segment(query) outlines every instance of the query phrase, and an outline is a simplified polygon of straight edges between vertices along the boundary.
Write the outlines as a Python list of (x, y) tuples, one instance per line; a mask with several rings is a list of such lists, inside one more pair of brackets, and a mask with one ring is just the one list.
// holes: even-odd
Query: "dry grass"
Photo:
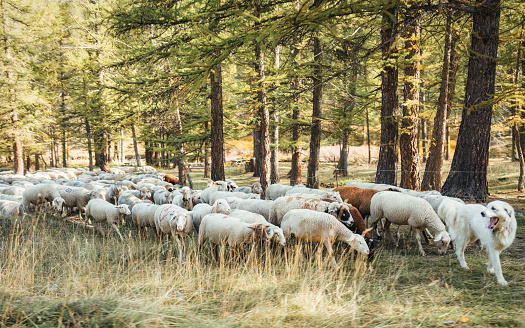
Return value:
[[(517, 199), (520, 195), (510, 190), (515, 170), (515, 164), (502, 161), (491, 164), (489, 177), (492, 194), (513, 203), (518, 214), (518, 236), (511, 248), (502, 254), (503, 273), (510, 285), (507, 289), (497, 285), (495, 277), (487, 273), (483, 263), (487, 261), (485, 253), (470, 248), (466, 254), (471, 270), (461, 270), (453, 254), (438, 258), (434, 246), (424, 245), (428, 255), (420, 258), (413, 241), (405, 242), (406, 230), (401, 230), (402, 244), (409, 244), (409, 248), (394, 249), (391, 245), (382, 245), (374, 261), (367, 263), (347, 253), (344, 247), (339, 248), (336, 257), (340, 266), (334, 270), (309, 246), (302, 250), (289, 246), (285, 252), (274, 249), (252, 248), (241, 260), (214, 262), (208, 245), (200, 254), (196, 252), (195, 237), (188, 238), (185, 244), (186, 260), (179, 265), (173, 245), (166, 240), (162, 246), (152, 235), (140, 240), (135, 230), (128, 227), (120, 227), (126, 238), (122, 243), (113, 231), (107, 239), (72, 222), (56, 217), (50, 217), (0, 220), (0, 326), (34, 327), (135, 326), (141, 327), (202, 326), (269, 327), (366, 327), (442, 327), (447, 320), (454, 322), (447, 326), (505, 327), (521, 327), (525, 321), (522, 302), (525, 294), (524, 219), (525, 204)], [(364, 165), (352, 167), (353, 178), (368, 182), (373, 175), (372, 166)], [(237, 168), (227, 168), (227, 174), (243, 184), (256, 179)], [(324, 184), (332, 182), (333, 165), (324, 165), (321, 177)], [(203, 182), (196, 172), (193, 177), (198, 184)], [(469, 322), (461, 323), (460, 318), (468, 318)]]

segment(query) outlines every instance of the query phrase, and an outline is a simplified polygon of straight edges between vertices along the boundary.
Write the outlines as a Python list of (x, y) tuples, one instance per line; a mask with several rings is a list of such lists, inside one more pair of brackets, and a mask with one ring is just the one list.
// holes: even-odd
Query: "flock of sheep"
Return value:
[[(462, 229), (450, 231), (459, 217), (461, 206), (469, 207), (466, 216), (490, 213), (487, 217), (491, 220), (499, 215), (482, 205), (474, 209), (459, 199), (442, 196), (437, 191), (419, 192), (382, 184), (353, 183), (330, 190), (311, 189), (300, 185), (294, 187), (280, 184), (271, 184), (265, 192), (266, 200), (259, 199), (263, 191), (259, 183), (240, 188), (233, 180), (219, 181), (208, 181), (208, 187), (200, 191), (178, 186), (178, 179), (171, 175), (158, 172), (150, 166), (139, 172), (130, 167), (113, 169), (111, 173), (68, 168), (29, 173), (25, 176), (0, 175), (0, 213), (4, 216), (15, 216), (42, 211), (71, 212), (76, 209), (80, 218), (93, 223), (94, 228), (105, 234), (99, 225), (104, 222), (111, 226), (123, 240), (117, 225), (127, 222), (136, 226), (141, 234), (144, 228), (153, 228), (157, 236), (171, 234), (178, 246), (180, 262), (185, 258), (181, 240), (196, 231), (200, 248), (207, 240), (214, 245), (227, 245), (232, 250), (241, 249), (248, 244), (261, 241), (272, 242), (285, 246), (287, 240), (320, 243), (326, 247), (332, 264), (337, 264), (333, 255), (333, 244), (337, 241), (343, 242), (359, 253), (371, 256), (376, 243), (370, 233), (379, 224), (384, 217), (385, 236), (398, 246), (390, 230), (391, 223), (398, 225), (408, 225), (415, 234), (420, 254), (425, 255), (421, 242), (421, 235), (433, 237), (440, 255), (445, 254), (451, 241), (461, 240)], [(500, 272), (499, 261), (494, 266), (499, 284), (507, 284)], [(456, 250), (461, 264), (465, 268), (463, 243), (460, 251)], [(497, 222), (488, 230), (496, 231)], [(370, 219), (369, 226), (364, 218)]]

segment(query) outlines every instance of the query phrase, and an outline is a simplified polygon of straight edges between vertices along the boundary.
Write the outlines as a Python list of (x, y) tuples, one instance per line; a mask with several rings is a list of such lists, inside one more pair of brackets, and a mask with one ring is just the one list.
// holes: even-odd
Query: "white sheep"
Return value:
[(200, 198), (203, 203), (210, 203), (209, 197), (214, 193), (220, 191), (225, 191), (227, 190), (227, 186), (225, 182), (219, 181), (219, 182), (218, 186), (214, 186), (208, 187), (203, 190), (200, 195)]
[[(121, 240), (124, 240), (116, 224), (122, 220), (123, 216), (132, 214), (131, 213), (127, 204), (119, 205), (115, 205), (110, 203), (103, 199), (93, 199), (88, 202), (85, 212), (84, 226), (90, 216), (93, 220), (93, 225), (95, 229), (97, 229), (98, 223), (107, 222), (118, 234)], [(101, 231), (104, 236), (104, 233), (101, 229)]]
[(286, 240), (282, 229), (268, 222), (262, 215), (255, 213), (250, 212), (246, 210), (235, 209), (227, 216), (239, 218), (242, 221), (246, 223), (252, 224), (254, 223), (261, 224), (267, 227), (268, 236), (269, 240), (274, 240), (280, 244), (281, 246), (285, 246)]
[(173, 197), (174, 197), (173, 193), (161, 187), (161, 189), (155, 189), (155, 192), (153, 193), (153, 197), (155, 204), (160, 205), (169, 204), (173, 201)]
[(139, 198), (134, 196), (134, 195), (126, 193), (124, 193), (119, 197), (118, 201), (118, 205), (127, 204), (130, 210), (130, 211), (139, 203), (153, 204), (151, 201), (147, 200), (142, 200)]
[(269, 200), (253, 199), (244, 199), (239, 201), (235, 205), (235, 209), (245, 210), (262, 215), (270, 223), (270, 212), (273, 201)]
[(330, 214), (314, 211), (307, 209), (294, 209), (285, 214), (281, 224), (285, 236), (288, 238), (292, 235), (300, 241), (321, 243), (326, 247), (333, 266), (335, 267), (336, 263), (332, 246), (335, 241), (341, 241), (345, 242), (353, 249), (365, 255), (369, 255), (369, 249), (365, 240), (362, 236), (353, 233), (340, 222)]
[(222, 214), (207, 214), (202, 220), (199, 231), (198, 240), (199, 250), (207, 239), (214, 245), (220, 245), (222, 244), (230, 246), (230, 259), (232, 256), (234, 251), (243, 247), (247, 244), (259, 241), (268, 241), (267, 227), (261, 224), (249, 224), (241, 221), (240, 219)]
[(177, 195), (174, 195), (172, 202), (173, 205), (176, 205), (186, 209), (190, 211), (193, 209), (193, 203), (192, 192), (190, 188), (186, 186), (179, 189), (179, 190)]
[(400, 225), (408, 225), (415, 230), (419, 252), (423, 257), (425, 254), (421, 244), (421, 238), (420, 234), (421, 230), (426, 228), (435, 235), (434, 240), (437, 246), (439, 255), (445, 255), (451, 239), (444, 225), (429, 203), (423, 199), (398, 192), (388, 191), (383, 191), (374, 195), (371, 200), (370, 210), (371, 214), (371, 224), (376, 229), (378, 221), (384, 218), (386, 219), (385, 228), (386, 236), (397, 246), (397, 244), (392, 235), (390, 229), (390, 224), (393, 223)]
[(0, 200), (0, 212), (2, 216), (9, 217), (14, 217), (22, 215), (24, 213), (23, 206), (20, 202), (13, 201), (9, 200)]
[(265, 192), (266, 198), (268, 200), (274, 200), (285, 195), (287, 191), (293, 188), (293, 186), (286, 185), (280, 184), (272, 184), (267, 187), (267, 188)]
[(234, 192), (241, 192), (249, 194), (250, 193), (261, 194), (263, 190), (260, 182), (256, 182), (247, 187), (239, 187), (235, 188)]
[(181, 238), (183, 238), (192, 232), (193, 228), (192, 217), (192, 212), (175, 205), (169, 204), (165, 204), (158, 207), (155, 213), (154, 219), (157, 233), (159, 236), (161, 232), (165, 234), (171, 233), (177, 244), (179, 251), (179, 261), (183, 262), (183, 254)]
[(118, 203), (118, 199), (122, 193), (122, 184), (117, 182), (114, 183), (116, 184), (111, 184), (107, 190), (106, 189), (105, 200), (113, 204), (117, 204)]
[(212, 204), (218, 199), (223, 199), (227, 197), (235, 197), (243, 199), (260, 199), (260, 195), (258, 194), (254, 194), (236, 193), (225, 191), (216, 191), (209, 196), (208, 200), (208, 204)]
[(59, 192), (53, 185), (49, 184), (40, 184), (27, 188), (22, 195), (23, 199), (22, 203), (24, 207), (24, 211), (29, 214), (29, 208), (32, 203), (37, 209), (43, 205), (47, 202), (51, 202), (53, 208), (60, 212), (61, 212), (64, 201)]
[[(286, 196), (300, 197), (307, 198), (311, 198), (318, 199), (326, 201), (332, 201), (343, 202), (339, 192), (335, 191), (333, 191), (321, 190), (321, 193), (287, 193)], [(300, 189), (302, 188), (298, 188), (296, 189)]]
[(80, 187), (61, 186), (56, 188), (64, 200), (63, 208), (64, 207), (72, 210), (75, 206), (79, 212), (79, 218), (82, 218), (82, 212), (84, 212), (86, 207), (88, 203), (91, 199), (103, 199), (103, 197), (99, 191), (95, 189), (93, 190), (88, 190), (84, 188)]
[(231, 208), (225, 199), (218, 199), (212, 206), (204, 203), (195, 205), (193, 209), (192, 216), (193, 225), (195, 230), (198, 231), (203, 217), (209, 214), (214, 213), (228, 214), (231, 212)]
[(271, 205), (270, 210), (270, 217), (268, 221), (273, 224), (280, 226), (284, 215), (289, 211), (293, 209), (310, 209), (315, 211), (328, 213), (333, 215), (349, 227), (355, 222), (351, 214), (348, 204), (337, 202), (328, 202), (312, 198), (308, 198), (288, 196), (278, 197)]
[[(155, 222), (155, 211), (161, 206), (155, 204), (149, 203), (145, 203), (142, 202), (135, 204), (131, 211), (132, 218), (132, 222), (137, 225), (140, 235), (141, 228), (146, 227), (156, 228)], [(156, 230), (155, 228), (155, 234)]]

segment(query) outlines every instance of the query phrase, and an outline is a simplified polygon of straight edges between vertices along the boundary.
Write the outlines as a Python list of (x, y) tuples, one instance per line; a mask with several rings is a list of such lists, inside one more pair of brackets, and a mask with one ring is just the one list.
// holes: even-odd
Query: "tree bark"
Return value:
[[(277, 100), (273, 98), (273, 103), (272, 120), (274, 124), (273, 126), (271, 140), (272, 145), (271, 152), (271, 156), (270, 160), (271, 166), (270, 182), (273, 184), (280, 183), (279, 168), (279, 112), (277, 108)], [(275, 67), (278, 73), (279, 72), (280, 60), (280, 46), (278, 45), (275, 49)]]
[[(211, 179), (215, 181), (225, 181), (224, 164), (225, 160), (223, 130), (223, 114), (222, 91), (222, 83), (221, 64), (215, 64), (210, 71), (211, 99), (211, 116), (212, 120), (211, 125)], [(217, 59), (219, 55), (217, 52)]]
[[(451, 155), (450, 132), (450, 116), (452, 112), (452, 104), (455, 94), (456, 82), (456, 78), (459, 66), (459, 62), (460, 58), (457, 47), (459, 43), (459, 38), (460, 36), (458, 30), (452, 26), (451, 52), (450, 61), (449, 79), (448, 88), (447, 104), (446, 125), (446, 143), (445, 160), (449, 160)], [(452, 16), (456, 18), (456, 15)]]
[[(427, 127), (426, 120), (423, 118), (420, 119), (421, 127), (421, 137), (422, 157), (422, 161), (424, 164), (427, 160), (427, 139), (426, 141), (427, 135)], [(422, 95), (423, 97), (423, 92)]]
[(31, 168), (31, 158), (29, 154), (27, 156), (26, 154), (26, 158), (25, 173), (30, 172)]
[(499, 36), (500, 0), (476, 0), (476, 11), (473, 15), (472, 36), (471, 48), (468, 66), (468, 73), (465, 91), (465, 103), (456, 148), (452, 162), (451, 171), (442, 189), (442, 194), (485, 202), (488, 195), (487, 170), (489, 159), (489, 148), (492, 112), (492, 100), (495, 89), (496, 61)]
[(381, 115), (381, 129), (380, 146), (375, 183), (380, 183), (396, 185), (396, 177), (398, 154), (398, 124), (396, 116), (398, 115), (399, 108), (398, 97), (398, 70), (394, 55), (397, 51), (395, 34), (397, 29), (397, 19), (395, 7), (395, 2), (383, 12), (382, 17), (381, 40), (383, 44), (382, 49), (382, 54), (384, 65), (381, 75), (382, 84), (381, 85), (382, 96)]
[(428, 158), (426, 165), (421, 187), (422, 190), (435, 190), (440, 191), (442, 184), (442, 173), (446, 130), (447, 100), (448, 96), (451, 58), (452, 44), (452, 32), (453, 18), (450, 13), (447, 18), (443, 64), (442, 69), (440, 92), (436, 114), (434, 120), (434, 125)]
[[(419, 113), (420, 63), (420, 39), (421, 19), (417, 18), (407, 29), (405, 33), (405, 51), (408, 51), (405, 57), (405, 71), (403, 117), (401, 122), (400, 143), (401, 171), (401, 176), (400, 187), (419, 191), (421, 182), (420, 177), (420, 163), (419, 159), (418, 134)], [(406, 17), (410, 20), (414, 17)]]
[(62, 165), (64, 168), (67, 167), (67, 155), (66, 138), (66, 133), (64, 129), (62, 132)]
[[(204, 143), (204, 178), (209, 178), (210, 176), (210, 168), (208, 146), (208, 139), (206, 139)], [(205, 130), (208, 131), (208, 122), (205, 122)]]
[[(270, 183), (270, 138), (269, 134), (270, 124), (270, 117), (267, 102), (267, 97), (264, 79), (265, 79), (264, 64), (264, 53), (261, 48), (261, 41), (256, 41), (255, 46), (255, 56), (256, 58), (255, 69), (257, 76), (257, 107), (260, 117), (260, 158), (259, 162), (260, 168), (260, 181), (263, 191), (261, 195), (263, 199), (266, 189)], [(255, 3), (255, 15), (260, 20), (255, 25), (255, 29), (259, 30), (260, 21), (262, 18), (262, 0), (257, 0)]]
[(132, 134), (134, 149), (136, 163), (137, 167), (141, 167), (142, 166), (141, 163), (140, 155), (138, 151), (138, 146), (136, 133), (134, 124), (131, 124)]
[[(301, 162), (302, 164), (301, 155), (302, 149), (300, 145), (300, 141), (302, 136), (302, 127), (299, 122), (301, 118), (301, 113), (302, 97), (300, 93), (298, 93), (295, 103), (292, 104), (293, 108), (292, 113), (292, 156), (290, 180), (290, 185), (293, 186), (298, 184), (302, 184), (302, 169)], [(298, 66), (297, 62), (300, 58), (300, 50), (296, 49), (292, 53), (293, 66), (296, 67)], [(295, 76), (293, 84), (293, 88), (297, 93), (301, 88), (301, 80), (299, 76)]]
[(39, 171), (40, 169), (40, 167), (39, 154), (36, 154), (35, 157), (34, 162), (35, 160), (35, 171)]
[[(313, 97), (312, 101), (313, 105), (312, 116), (312, 120), (310, 132), (310, 154), (308, 164), (307, 179), (306, 186), (310, 188), (319, 188), (319, 167), (321, 135), (322, 101), (322, 94), (323, 90), (322, 79), (322, 51), (321, 42), (318, 35), (319, 31), (315, 31), (313, 38), (313, 51), (314, 61), (313, 76), (312, 80), (313, 84)], [(314, 0), (313, 7), (319, 7), (323, 0)]]

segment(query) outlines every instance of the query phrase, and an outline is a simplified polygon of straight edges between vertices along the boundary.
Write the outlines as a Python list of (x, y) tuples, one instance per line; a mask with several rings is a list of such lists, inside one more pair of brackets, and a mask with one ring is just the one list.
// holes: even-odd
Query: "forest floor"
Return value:
[[(466, 258), (471, 270), (461, 269), (452, 250), (445, 256), (438, 256), (434, 245), (424, 244), (427, 256), (419, 257), (414, 240), (406, 241), (407, 229), (400, 229), (401, 247), (397, 249), (388, 243), (381, 245), (374, 259), (366, 262), (350, 253), (341, 244), (336, 253), (338, 267), (334, 269), (309, 244), (302, 249), (290, 246), (285, 249), (252, 247), (243, 259), (228, 260), (227, 251), (218, 263), (213, 259), (208, 245), (198, 254), (195, 236), (185, 239), (185, 262), (178, 263), (176, 247), (169, 241), (157, 242), (151, 231), (140, 239), (135, 228), (121, 225), (120, 230), (126, 238), (122, 243), (113, 231), (105, 238), (80, 224), (73, 218), (48, 217), (26, 218), (16, 221), (11, 218), (0, 218), (0, 326), (35, 327), (135, 326), (140, 327), (266, 327), (270, 326), (289, 327), (524, 327), (525, 313), (523, 306), (525, 298), (525, 194), (514, 191), (519, 170), (517, 164), (502, 160), (491, 160), (488, 177), (491, 199), (501, 199), (514, 205), (518, 222), (518, 233), (513, 245), (501, 254), (503, 273), (510, 286), (504, 287), (498, 285), (494, 276), (486, 272), (487, 255), (473, 247), (467, 249)], [(366, 164), (351, 166), (349, 178), (335, 180), (333, 176), (334, 164), (322, 164), (321, 181), (324, 187), (342, 185), (348, 181), (372, 181), (376, 166)], [(245, 186), (256, 180), (241, 167), (226, 167), (226, 176)], [(205, 180), (200, 171), (191, 173), (196, 188), (204, 187)], [(289, 171), (289, 162), (280, 166), (282, 177)]]

